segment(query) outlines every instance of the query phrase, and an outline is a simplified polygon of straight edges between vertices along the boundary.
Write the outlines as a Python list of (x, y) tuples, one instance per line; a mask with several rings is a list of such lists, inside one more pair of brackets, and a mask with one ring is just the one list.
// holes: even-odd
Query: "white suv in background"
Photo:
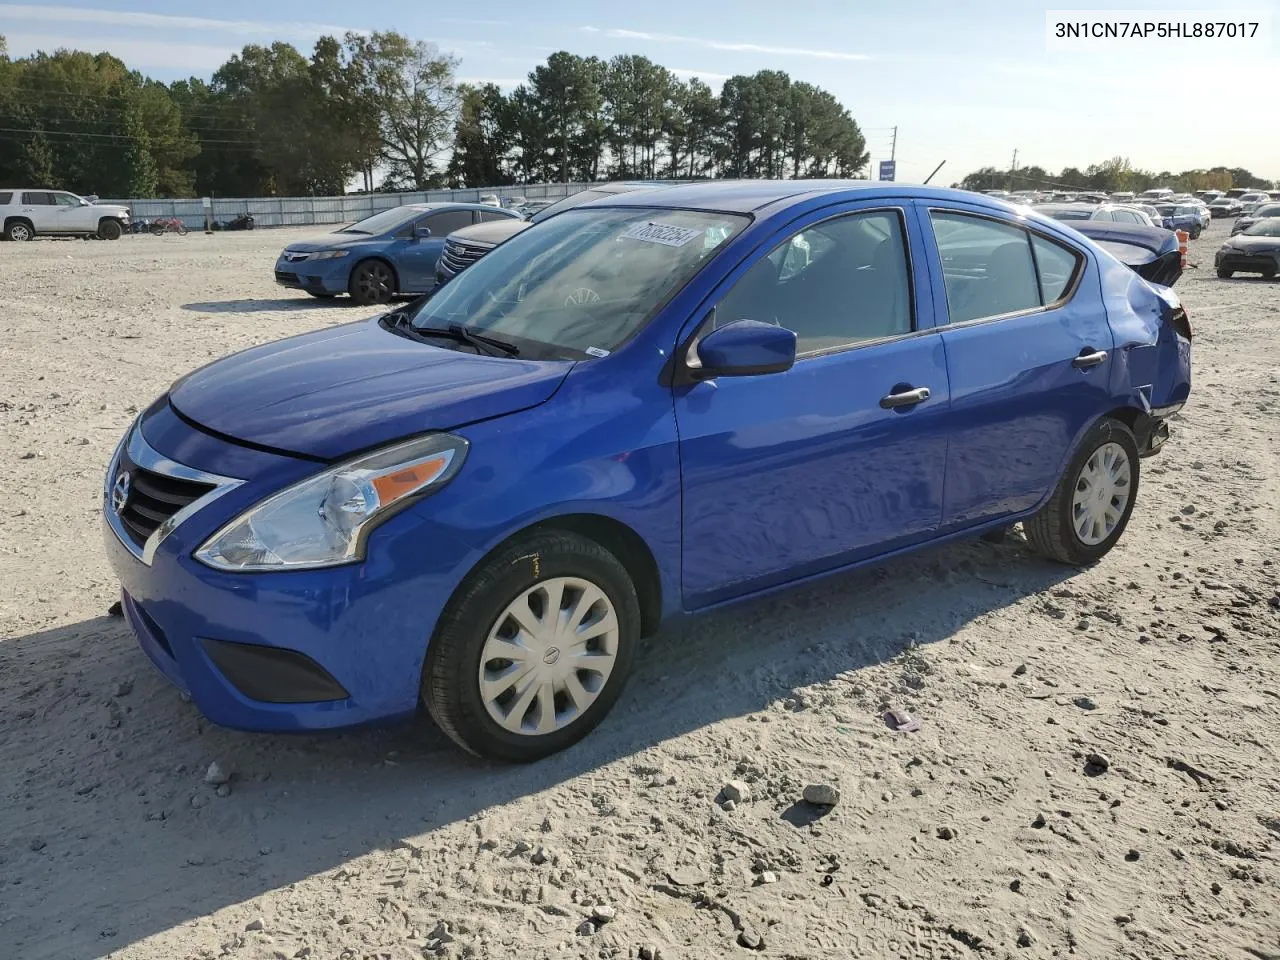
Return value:
[(52, 190), (0, 189), (0, 224), (5, 239), (17, 241), (29, 240), (38, 235), (95, 236), (104, 239), (119, 239), (129, 222), (130, 212), (127, 206), (93, 203), (72, 193)]

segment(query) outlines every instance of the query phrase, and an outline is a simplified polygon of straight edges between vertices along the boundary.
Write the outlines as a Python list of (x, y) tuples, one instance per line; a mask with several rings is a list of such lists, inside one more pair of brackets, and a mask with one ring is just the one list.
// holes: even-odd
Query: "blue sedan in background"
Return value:
[(434, 290), (436, 266), (448, 233), (482, 222), (523, 219), (518, 212), (483, 204), (433, 203), (405, 205), (387, 210), (342, 228), (320, 240), (292, 243), (282, 251), (275, 265), (275, 280), (283, 286), (303, 290), (316, 297), (327, 298), (346, 292), (360, 305), (387, 303), (393, 296), (425, 294)]
[(1158, 452), (1190, 390), (1191, 327), (1174, 291), (1148, 281), (1065, 224), (969, 192), (860, 181), (700, 183), (602, 198), (538, 224), (497, 247), (431, 297), (373, 318), (256, 347), (189, 373), (146, 409), (123, 437), (104, 478), (105, 539), (126, 615), (148, 658), (215, 723), (252, 730), (316, 730), (408, 715), (424, 704), (444, 732), (469, 751), (507, 761), (530, 761), (569, 746), (601, 721), (618, 697), (641, 640), (665, 621), (939, 543), (1021, 524), (1032, 549), (1072, 566), (1097, 562), (1119, 541), (1139, 496), (1140, 458)]

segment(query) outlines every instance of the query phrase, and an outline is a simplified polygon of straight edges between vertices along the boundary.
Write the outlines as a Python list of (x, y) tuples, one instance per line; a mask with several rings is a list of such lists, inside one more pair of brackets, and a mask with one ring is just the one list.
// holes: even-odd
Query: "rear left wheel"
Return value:
[(1139, 481), (1139, 459), (1136, 441), (1129, 427), (1117, 420), (1106, 418), (1097, 423), (1085, 437), (1050, 499), (1040, 511), (1023, 525), (1030, 545), (1046, 557), (1073, 565), (1094, 563), (1112, 549), (1124, 531), (1135, 505)]
[(422, 696), (436, 724), (458, 744), (477, 755), (508, 762), (530, 762), (556, 752), (578, 741), (599, 724), (615, 702), (629, 673), (640, 633), (640, 612), (636, 589), (621, 562), (599, 544), (575, 534), (552, 532), (513, 542), (473, 573), (443, 613), (429, 647), (422, 680)]

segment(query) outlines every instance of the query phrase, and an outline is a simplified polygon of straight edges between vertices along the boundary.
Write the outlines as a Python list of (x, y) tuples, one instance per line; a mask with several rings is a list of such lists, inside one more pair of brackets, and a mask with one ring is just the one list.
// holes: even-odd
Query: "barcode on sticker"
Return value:
[(671, 246), (682, 246), (703, 235), (702, 230), (655, 222), (636, 223), (622, 234), (622, 238)]

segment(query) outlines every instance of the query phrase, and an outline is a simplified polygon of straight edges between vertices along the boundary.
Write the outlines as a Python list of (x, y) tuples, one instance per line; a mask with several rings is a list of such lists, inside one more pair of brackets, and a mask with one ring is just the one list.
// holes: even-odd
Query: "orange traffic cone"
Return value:
[(1181, 268), (1186, 271), (1188, 260), (1188, 250), (1189, 232), (1178, 228), (1175, 232), (1178, 241), (1180, 257)]

